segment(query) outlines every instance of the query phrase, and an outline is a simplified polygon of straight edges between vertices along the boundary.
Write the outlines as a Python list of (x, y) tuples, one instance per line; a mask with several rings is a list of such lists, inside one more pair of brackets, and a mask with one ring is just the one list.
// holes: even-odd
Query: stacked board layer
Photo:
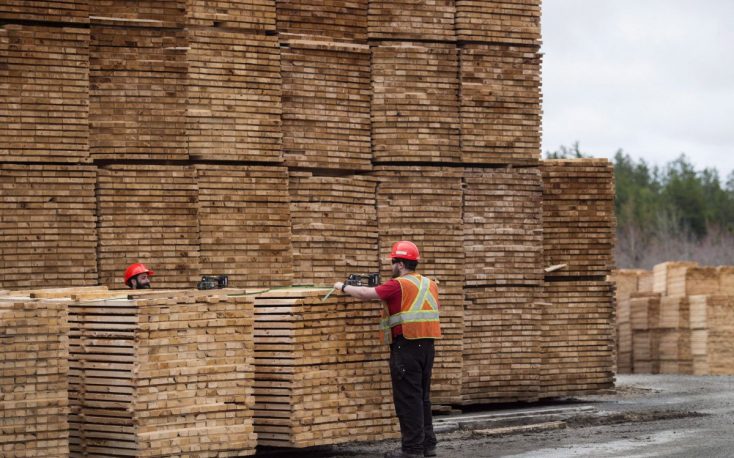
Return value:
[(167, 297), (132, 299), (112, 299), (69, 304), (70, 342), (71, 351), (69, 395), (71, 406), (70, 456), (138, 456), (142, 457), (194, 455), (204, 457), (234, 457), (254, 454), (256, 442), (252, 421), (254, 367), (253, 362), (253, 302), (251, 298), (210, 295), (195, 291), (173, 293)]
[(455, 4), (454, 0), (419, 1), (409, 0), (388, 1), (384, 0), (370, 0), (369, 5), (369, 36), (370, 40), (393, 39), (447, 41), (453, 41), (457, 38), (454, 28)]
[(387, 256), (393, 243), (399, 240), (411, 240), (420, 248), (421, 256), (418, 272), (437, 281), (439, 290), (441, 326), (443, 338), (437, 343), (432, 382), (432, 400), (437, 403), (456, 403), (460, 402), (463, 335), (464, 277), (464, 259), (462, 221), (462, 176), (460, 170), (448, 168), (410, 167), (394, 167), (380, 166), (373, 173), (378, 178), (377, 199), (377, 213), (379, 233), (379, 248), (382, 277), (389, 278), (391, 274), (391, 264)]
[(93, 285), (97, 283), (96, 245), (97, 241), (94, 188), (96, 180), (95, 167), (80, 166), (0, 164), (0, 255), (0, 286), (7, 288), (23, 288), (53, 285)]
[(26, 0), (4, 0), (0, 6), (0, 18), (5, 20), (57, 22), (61, 21), (68, 23), (89, 24), (89, 0), (35, 0), (30, 2)]
[(540, 35), (541, 0), (456, 0), (456, 35), (459, 40), (509, 43), (535, 46), (539, 45)]
[(279, 34), (300, 35), (321, 41), (343, 41), (366, 44), (367, 36), (367, 22), (368, 0), (353, 0), (348, 2), (325, 0), (302, 0), (297, 2), (284, 0), (276, 0), (277, 10), (277, 29)]
[(197, 212), (197, 187), (194, 169), (188, 166), (140, 165), (110, 165), (100, 169), (97, 193), (99, 232), (99, 269), (100, 283), (112, 287), (124, 287), (121, 275), (130, 263), (143, 262), (156, 271), (155, 286), (161, 288), (185, 288), (194, 285), (199, 272), (199, 232)]
[(289, 182), (292, 243), (293, 247), (293, 283), (307, 285), (331, 285), (337, 279), (346, 279), (349, 274), (367, 274), (379, 271), (378, 251), (378, 228), (375, 202), (376, 178), (367, 176), (349, 176), (345, 177), (317, 176), (307, 172), (291, 172)]
[(376, 302), (360, 302), (337, 293), (324, 302), (321, 298), (330, 290), (290, 288), (270, 291), (257, 296), (255, 300), (255, 426), (259, 445), (302, 447), (357, 441), (380, 440), (397, 437), (398, 431), (390, 394), (391, 386), (387, 357), (387, 346), (379, 341), (379, 323), (382, 306)]
[(80, 163), (87, 162), (89, 158), (89, 53), (90, 34), (88, 29), (69, 27), (61, 28), (41, 26), (0, 24), (0, 98), (3, 102), (0, 109), (0, 161), (49, 162)]
[(225, 274), (229, 276), (230, 284), (239, 287), (265, 287), (290, 286), (293, 276), (293, 270), (287, 168), (275, 166), (232, 166), (199, 164), (195, 166), (198, 189), (198, 207), (200, 236), (201, 270), (203, 274)]
[(67, 393), (69, 380), (68, 376), (69, 334), (66, 306), (63, 302), (50, 303), (8, 300), (3, 298), (0, 302), (0, 399), (0, 455), (6, 457), (69, 456), (69, 428), (68, 423), (69, 403)]

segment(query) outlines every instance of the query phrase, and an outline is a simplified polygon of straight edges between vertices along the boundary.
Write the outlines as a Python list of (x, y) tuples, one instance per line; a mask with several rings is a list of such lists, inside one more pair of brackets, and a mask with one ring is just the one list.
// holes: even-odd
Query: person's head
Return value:
[(124, 282), (129, 288), (136, 289), (144, 289), (151, 288), (150, 277), (154, 275), (154, 272), (141, 263), (134, 263), (127, 267), (124, 274)]
[(420, 254), (417, 246), (413, 243), (409, 241), (399, 241), (393, 244), (390, 255), (392, 266), (392, 277), (395, 278), (415, 271), (420, 259)]

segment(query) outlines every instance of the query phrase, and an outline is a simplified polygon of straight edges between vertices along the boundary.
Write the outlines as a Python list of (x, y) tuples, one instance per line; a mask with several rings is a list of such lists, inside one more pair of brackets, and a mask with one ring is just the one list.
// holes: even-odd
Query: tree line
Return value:
[[(734, 265), (734, 171), (723, 182), (716, 168), (697, 169), (684, 154), (662, 166), (652, 165), (641, 159), (635, 159), (619, 149), (613, 158), (616, 192), (615, 208), (617, 220), (617, 240), (615, 254), (617, 266), (621, 268), (650, 268), (657, 263), (672, 260), (689, 260), (698, 262), (703, 265)], [(562, 146), (556, 151), (546, 153), (546, 158), (553, 159), (581, 158), (590, 156), (580, 151), (579, 143), (570, 147)]]

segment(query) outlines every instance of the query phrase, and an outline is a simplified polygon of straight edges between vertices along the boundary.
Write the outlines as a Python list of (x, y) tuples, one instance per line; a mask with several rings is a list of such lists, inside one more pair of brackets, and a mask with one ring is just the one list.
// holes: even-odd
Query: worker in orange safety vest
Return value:
[(390, 369), (393, 391), (393, 400), (401, 431), (401, 449), (386, 453), (385, 457), (436, 457), (436, 438), (433, 428), (430, 395), (431, 374), (435, 355), (434, 340), (441, 337), (439, 314), (439, 294), (437, 285), (434, 281), (417, 273), (416, 269), (420, 258), (418, 247), (410, 241), (400, 241), (393, 244), (390, 256), (392, 264), (392, 279), (376, 287), (351, 286), (340, 282), (334, 283), (334, 288), (362, 300), (383, 300), (385, 305), (381, 327), (390, 346)]
[(129, 288), (136, 289), (146, 289), (151, 288), (150, 277), (154, 276), (154, 272), (141, 263), (133, 263), (127, 267), (124, 273), (124, 282)]

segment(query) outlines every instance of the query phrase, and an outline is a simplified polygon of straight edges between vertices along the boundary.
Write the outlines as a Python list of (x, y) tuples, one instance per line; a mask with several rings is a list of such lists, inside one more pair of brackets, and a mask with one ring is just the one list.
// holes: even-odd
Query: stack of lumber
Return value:
[(92, 23), (105, 23), (113, 25), (128, 27), (141, 27), (158, 28), (162, 27), (169, 28), (183, 26), (185, 21), (186, 3), (197, 0), (95, 0), (89, 2), (89, 10)]
[(632, 334), (630, 308), (631, 295), (635, 293), (652, 292), (652, 272), (639, 269), (635, 270), (631, 269), (619, 269), (613, 271), (610, 276), (610, 280), (615, 286), (616, 317), (617, 331), (617, 372), (627, 374), (633, 372), (632, 361)]
[(692, 374), (691, 336), (690, 319), (690, 304), (687, 296), (678, 295), (676, 296), (662, 296), (660, 303), (660, 311), (658, 327), (659, 343), (658, 355), (659, 359), (659, 372), (671, 374)]
[(89, 24), (89, 0), (35, 0), (31, 2), (24, 0), (5, 0), (0, 5), (0, 18), (5, 20), (20, 21), (57, 22), (80, 24)]
[(541, 328), (542, 304), (534, 302), (539, 287), (524, 287), (488, 286), (467, 289), (464, 311), (464, 331), (462, 385), (462, 402), (468, 404), (498, 402), (533, 401), (538, 399), (540, 390), (539, 369), (541, 365)]
[(199, 269), (199, 233), (197, 213), (197, 187), (194, 170), (191, 166), (139, 165), (112, 164), (100, 169), (97, 186), (99, 282), (105, 286), (124, 287), (122, 275), (128, 265), (135, 262), (142, 262), (156, 272), (155, 286), (161, 288), (176, 288), (191, 287), (198, 279)]
[(615, 242), (614, 187), (613, 168), (607, 159), (582, 159), (578, 160), (550, 160), (542, 162), (543, 186), (543, 222), (544, 236), (543, 247), (546, 266), (565, 264), (566, 267), (550, 274), (553, 278), (599, 276), (605, 277), (614, 266), (613, 247)]
[(293, 34), (307, 36), (326, 41), (350, 41), (366, 44), (367, 36), (367, 24), (368, 4), (368, 0), (337, 1), (327, 0), (314, 0), (298, 1), (276, 0), (277, 8), (277, 31), (281, 34)]
[(96, 169), (90, 166), (24, 165), (0, 164), (0, 233), (0, 288), (24, 288), (59, 284), (72, 285), (91, 285), (97, 283), (95, 200), (94, 191), (96, 179)]
[(200, 235), (201, 274), (228, 274), (230, 285), (240, 287), (287, 286), (291, 284), (293, 273), (287, 168), (274, 166), (211, 165), (197, 164), (195, 168), (198, 187), (198, 215)]
[(225, 160), (281, 162), (281, 91), (280, 58), (277, 37), (237, 31), (192, 28), (187, 31), (189, 50), (187, 54), (188, 76), (187, 86), (188, 98), (186, 109), (186, 136), (190, 158), (197, 160)]
[(541, 341), (542, 363), (540, 371), (540, 397), (552, 397), (585, 394), (614, 387), (614, 312), (612, 284), (602, 280), (591, 281), (554, 281), (545, 283), (544, 291), (545, 301), (541, 313)]
[(294, 284), (330, 285), (339, 279), (344, 280), (349, 273), (365, 274), (379, 271), (377, 215), (375, 205), (376, 178), (367, 176), (348, 176), (344, 177), (316, 176), (308, 172), (291, 172), (289, 185), (293, 260)]
[(540, 25), (541, 11), (541, 0), (456, 0), (456, 32), (458, 40), (510, 43), (539, 46), (541, 37)]
[[(89, 147), (93, 159), (129, 160), (133, 159), (188, 160), (186, 137), (186, 42), (183, 30), (133, 27), (120, 29), (119, 24), (125, 25), (124, 21), (108, 20), (113, 26), (93, 23), (91, 27), (89, 116), (90, 132)], [(164, 13), (167, 9), (162, 5), (153, 10)]]
[(186, 0), (186, 24), (192, 28), (201, 27), (212, 27), (247, 30), (271, 33), (276, 30), (276, 2), (272, 0)]
[(464, 172), (463, 213), (464, 250), (466, 263), (465, 274), (465, 285), (470, 286), (493, 285), (542, 285), (543, 280), (542, 259), (543, 234), (541, 206), (542, 186), (539, 168), (507, 169), (482, 169), (466, 168)]
[(653, 279), (653, 291), (665, 295), (669, 295), (668, 288), (673, 278), (678, 278), (678, 282), (679, 284), (682, 277), (685, 284), (685, 277), (689, 268), (698, 267), (698, 263), (685, 261), (673, 261), (656, 264), (652, 269)]
[(372, 73), (373, 91), (371, 112), (372, 120), (373, 153), (375, 162), (446, 162), (459, 163), (461, 159), (458, 90), (458, 61), (457, 50), (454, 44), (436, 43), (382, 42), (372, 48)]
[(695, 295), (689, 297), (690, 307), (692, 373), (696, 375), (729, 375), (734, 374), (734, 348), (732, 344), (734, 340), (734, 295)]
[(351, 441), (381, 440), (399, 436), (390, 395), (391, 385), (387, 359), (387, 345), (379, 341), (379, 323), (382, 306), (377, 302), (360, 302), (336, 292), (324, 303), (322, 299), (329, 289), (304, 289), (293, 288), (268, 291), (257, 296), (255, 300), (255, 426), (259, 445), (298, 447), (333, 444)]
[(541, 102), (540, 78), (541, 54), (535, 49), (492, 44), (466, 44), (461, 48), (460, 57), (461, 90), (460, 103), (462, 162), (469, 164), (538, 164), (540, 148)]
[(379, 251), (383, 278), (389, 278), (391, 273), (389, 254), (392, 244), (400, 240), (411, 240), (420, 248), (421, 258), (417, 271), (437, 281), (439, 289), (441, 327), (443, 338), (437, 343), (432, 385), (432, 398), (435, 403), (460, 403), (463, 335), (464, 277), (464, 260), (462, 218), (462, 169), (435, 167), (397, 167), (379, 166), (373, 174), (378, 178), (377, 207), (379, 226)]
[(454, 41), (456, 37), (454, 26), (454, 18), (456, 10), (454, 0), (419, 1), (411, 0), (370, 0), (369, 5), (369, 39), (393, 39)]
[(221, 296), (194, 291), (184, 291), (161, 297), (76, 302), (69, 305), (70, 343), (71, 350), (69, 395), (71, 408), (70, 425), (70, 447), (72, 456), (177, 456), (230, 457), (254, 454), (256, 442), (253, 424), (254, 349), (253, 344), (253, 302), (251, 298)]
[(659, 373), (660, 364), (659, 353), (659, 336), (658, 327), (660, 319), (661, 295), (657, 293), (633, 293), (630, 297), (630, 318), (632, 338), (632, 366), (634, 373)]
[(371, 170), (370, 115), (370, 59), (369, 46), (364, 44), (291, 38), (286, 41), (281, 52), (283, 87), (283, 148), (286, 164), (291, 167), (332, 168), (347, 170)]
[(41, 456), (58, 457), (69, 456), (69, 427), (68, 422), (69, 404), (67, 393), (69, 382), (69, 332), (66, 307), (63, 302), (49, 303), (25, 301), (0, 297), (0, 455), (7, 457), (22, 457)]
[[(0, 110), (0, 161), (83, 163), (88, 161), (89, 151), (88, 101), (89, 93), (89, 29), (66, 27), (62, 28), (31, 25), (0, 24), (0, 99), (2, 103)], [(6, 7), (20, 11), (13, 3), (0, 7), (0, 11)], [(40, 10), (31, 10), (35, 14), (40, 14)]]

